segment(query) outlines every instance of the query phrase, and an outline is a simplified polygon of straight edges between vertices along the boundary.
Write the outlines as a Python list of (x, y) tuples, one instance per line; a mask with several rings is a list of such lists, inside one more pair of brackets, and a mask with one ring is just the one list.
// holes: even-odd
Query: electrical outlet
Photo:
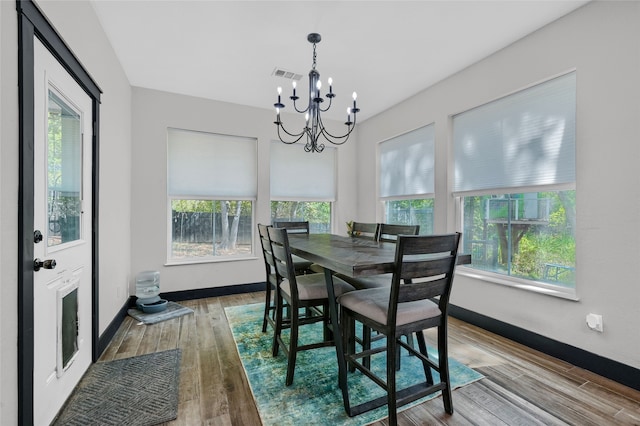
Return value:
[(603, 332), (603, 320), (602, 315), (590, 313), (586, 317), (586, 322), (588, 327), (592, 330), (600, 332)]

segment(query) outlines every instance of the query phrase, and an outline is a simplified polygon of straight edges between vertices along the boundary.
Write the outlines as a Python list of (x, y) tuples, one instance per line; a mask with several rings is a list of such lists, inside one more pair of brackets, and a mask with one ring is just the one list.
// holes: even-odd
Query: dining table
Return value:
[[(386, 396), (354, 406), (350, 404), (347, 382), (347, 368), (342, 345), (342, 337), (339, 321), (338, 310), (333, 283), (333, 274), (337, 273), (352, 277), (363, 277), (393, 272), (396, 249), (396, 244), (392, 242), (385, 242), (362, 238), (330, 234), (290, 234), (289, 238), (290, 252), (323, 267), (327, 286), (330, 318), (338, 364), (338, 384), (342, 394), (345, 410), (349, 416), (354, 416), (378, 407), (387, 403)], [(458, 255), (457, 264), (471, 263), (471, 255)]]

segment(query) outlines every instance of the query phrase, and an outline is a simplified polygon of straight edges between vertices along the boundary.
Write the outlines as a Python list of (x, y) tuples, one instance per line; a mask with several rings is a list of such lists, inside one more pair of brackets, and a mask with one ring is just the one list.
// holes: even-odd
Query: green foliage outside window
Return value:
[(517, 277), (572, 287), (575, 285), (575, 190), (521, 194), (508, 194), (497, 196), (478, 196), (464, 197), (464, 251), (472, 254), (472, 267)]
[(325, 202), (289, 201), (271, 201), (271, 220), (305, 221), (309, 221), (310, 233), (331, 233), (331, 202)]

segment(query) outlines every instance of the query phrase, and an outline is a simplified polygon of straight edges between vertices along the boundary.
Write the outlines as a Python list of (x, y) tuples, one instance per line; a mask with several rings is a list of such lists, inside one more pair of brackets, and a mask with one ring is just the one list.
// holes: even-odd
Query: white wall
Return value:
[[(131, 89), (124, 73), (111, 48), (89, 3), (68, 1), (45, 1), (39, 6), (102, 90), (100, 142), (100, 265), (100, 333), (104, 330), (127, 300), (130, 265), (130, 207), (131, 131)], [(0, 342), (0, 425), (17, 425), (17, 288), (18, 158), (18, 60), (17, 16), (15, 1), (0, 1), (0, 90), (2, 95), (0, 103), (0, 222)]]
[[(436, 122), (436, 232), (455, 231), (455, 210), (450, 191), (450, 116), (558, 74), (575, 68), (577, 75), (577, 250), (577, 290), (580, 300), (576, 302), (484, 282), (457, 274), (452, 297), (454, 304), (636, 368), (640, 368), (640, 286), (636, 267), (640, 253), (640, 192), (638, 169), (640, 130), (638, 124), (640, 112), (640, 2), (594, 2), (532, 34), (484, 60), (439, 83), (362, 124), (359, 131), (359, 150), (363, 164), (375, 164), (375, 145), (380, 141), (423, 125)], [(371, 168), (358, 168), (358, 216), (364, 217), (378, 205), (375, 196), (376, 171)], [(589, 312), (603, 314), (604, 333), (591, 332), (584, 323)]]
[(0, 349), (0, 424), (17, 424), (17, 334), (17, 207), (18, 146), (17, 144), (18, 134), (17, 49), (17, 22), (14, 2), (0, 2), (0, 215), (0, 340), (1, 344)]
[[(264, 281), (264, 262), (254, 235), (254, 255), (253, 259), (197, 264), (165, 266), (167, 255), (167, 197), (166, 193), (167, 127), (171, 127), (215, 133), (257, 138), (258, 148), (258, 193), (254, 211), (256, 223), (270, 223), (270, 187), (269, 174), (271, 141), (277, 138), (273, 111), (140, 88), (133, 88), (133, 123), (132, 222), (132, 294), (136, 274), (145, 270), (160, 270), (160, 284), (162, 292), (189, 290), (260, 282)], [(355, 172), (352, 166), (354, 160), (355, 142), (338, 147), (338, 192), (333, 219), (334, 232), (346, 232), (344, 223), (352, 218), (355, 211)], [(299, 176), (309, 181), (309, 185), (313, 185), (313, 176)], [(297, 145), (290, 149), (304, 149)]]

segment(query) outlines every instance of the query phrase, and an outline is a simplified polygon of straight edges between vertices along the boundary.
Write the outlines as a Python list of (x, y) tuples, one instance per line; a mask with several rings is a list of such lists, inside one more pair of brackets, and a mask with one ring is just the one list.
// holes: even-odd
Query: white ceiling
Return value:
[(353, 91), (357, 91), (360, 121), (376, 114), (478, 61), (588, 2), (588, 0), (564, 1), (553, 0), (391, 1), (281, 1), (91, 0), (92, 4), (126, 73), (131, 85), (270, 109), (276, 100), (276, 86), (283, 86), (286, 111), (291, 111), (290, 101), (291, 81), (271, 75), (276, 67), (304, 75), (298, 88), (307, 88), (307, 76), (312, 64), (312, 46), (307, 40), (307, 33), (319, 32), (323, 39), (317, 46), (317, 67), (326, 89), (326, 78), (332, 77), (336, 96), (330, 117), (344, 119)]

